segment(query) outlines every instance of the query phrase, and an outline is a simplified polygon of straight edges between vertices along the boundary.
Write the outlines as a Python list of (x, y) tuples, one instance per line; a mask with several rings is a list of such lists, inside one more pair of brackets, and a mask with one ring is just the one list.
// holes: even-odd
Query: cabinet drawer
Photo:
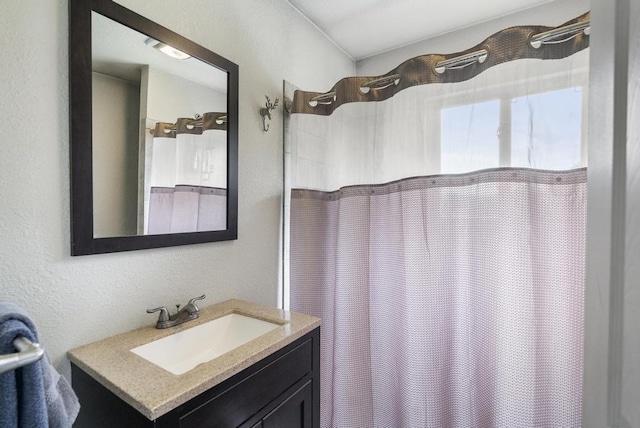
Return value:
[(313, 397), (312, 380), (308, 380), (304, 385), (288, 397), (267, 415), (262, 420), (261, 428), (281, 428), (285, 427), (300, 428), (307, 428), (313, 426), (312, 417), (312, 401)]
[(212, 396), (206, 393), (189, 409), (185, 408), (181, 411), (180, 426), (192, 428), (205, 427), (237, 427), (253, 415), (255, 411), (262, 408), (275, 399), (300, 379), (313, 370), (313, 347), (312, 340), (308, 339), (290, 351), (276, 358), (243, 380), (221, 391), (216, 388), (216, 394)]

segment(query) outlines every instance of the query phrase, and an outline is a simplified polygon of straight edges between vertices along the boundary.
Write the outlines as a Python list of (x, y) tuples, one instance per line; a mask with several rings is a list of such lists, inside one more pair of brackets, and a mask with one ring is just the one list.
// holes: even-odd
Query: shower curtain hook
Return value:
[(260, 108), (259, 112), (262, 117), (263, 131), (266, 132), (269, 130), (269, 126), (266, 122), (266, 118), (271, 119), (271, 111), (275, 109), (278, 104), (279, 100), (276, 96), (275, 103), (271, 103), (270, 98), (265, 94), (266, 101), (265, 106), (266, 107)]

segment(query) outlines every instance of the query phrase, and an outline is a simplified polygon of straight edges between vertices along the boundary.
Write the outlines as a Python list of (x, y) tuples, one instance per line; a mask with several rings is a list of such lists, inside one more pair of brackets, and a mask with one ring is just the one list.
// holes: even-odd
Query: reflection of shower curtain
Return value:
[[(326, 427), (581, 427), (583, 310), (586, 204), (585, 114), (588, 50), (551, 61), (525, 59), (496, 64), (469, 80), (407, 87), (391, 97), (371, 96), (376, 102), (341, 102), (341, 90), (358, 89), (359, 84), (345, 84), (320, 102), (317, 114), (306, 102), (313, 94), (296, 91), (286, 141), (289, 224), (290, 308), (322, 317), (321, 342), (321, 426)], [(405, 79), (431, 75), (428, 69), (413, 70), (406, 64), (397, 86)], [(569, 55), (571, 50), (557, 45), (541, 47), (553, 51), (552, 59)], [(332, 101), (342, 105), (333, 110)]]
[[(227, 159), (226, 155), (227, 137), (226, 129), (205, 129), (189, 126), (193, 119), (180, 119), (175, 125), (161, 123), (157, 125), (150, 152), (151, 167), (148, 180), (145, 184), (145, 198), (147, 209), (145, 233), (152, 234), (201, 231), (208, 230), (221, 230), (226, 228), (226, 199)], [(215, 123), (215, 119), (208, 112), (201, 121)]]
[(150, 191), (150, 198), (148, 234), (177, 233), (199, 231), (222, 230), (226, 229), (226, 189), (207, 187), (183, 185), (177, 185), (173, 187), (152, 187)]

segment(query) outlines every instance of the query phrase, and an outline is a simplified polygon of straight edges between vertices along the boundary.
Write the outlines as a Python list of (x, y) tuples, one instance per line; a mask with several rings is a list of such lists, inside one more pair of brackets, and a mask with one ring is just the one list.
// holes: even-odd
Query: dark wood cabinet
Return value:
[(261, 428), (301, 427), (309, 428), (313, 427), (312, 418), (312, 401), (313, 397), (312, 386), (312, 382), (309, 380), (299, 389), (291, 395), (286, 397), (273, 411), (263, 418)]
[(181, 405), (154, 421), (149, 420), (72, 363), (72, 376), (73, 386), (80, 399), (81, 411), (74, 427), (80, 428), (87, 427), (95, 428), (106, 427), (183, 427), (196, 428), (200, 427), (283, 428), (313, 428), (319, 426), (319, 327), (304, 336), (216, 386)]
[(278, 400), (274, 400), (271, 404), (241, 425), (241, 428), (273, 428), (300, 427), (309, 428), (318, 426), (319, 421), (314, 421), (313, 398), (314, 400), (313, 384), (313, 380), (304, 380), (297, 383), (282, 395)]

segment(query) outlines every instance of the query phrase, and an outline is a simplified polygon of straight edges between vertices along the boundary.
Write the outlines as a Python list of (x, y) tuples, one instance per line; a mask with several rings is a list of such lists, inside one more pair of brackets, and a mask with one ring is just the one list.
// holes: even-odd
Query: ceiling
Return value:
[(133, 82), (140, 83), (142, 66), (147, 65), (155, 69), (169, 73), (224, 93), (227, 91), (227, 73), (194, 58), (183, 60), (177, 60), (147, 46), (146, 42), (149, 37), (112, 20), (95, 12), (92, 12), (92, 70), (104, 74)]
[(319, 28), (338, 46), (355, 60), (361, 59), (412, 43), (465, 27), (496, 18), (549, 2), (554, 0), (380, 0), (286, 0)]

